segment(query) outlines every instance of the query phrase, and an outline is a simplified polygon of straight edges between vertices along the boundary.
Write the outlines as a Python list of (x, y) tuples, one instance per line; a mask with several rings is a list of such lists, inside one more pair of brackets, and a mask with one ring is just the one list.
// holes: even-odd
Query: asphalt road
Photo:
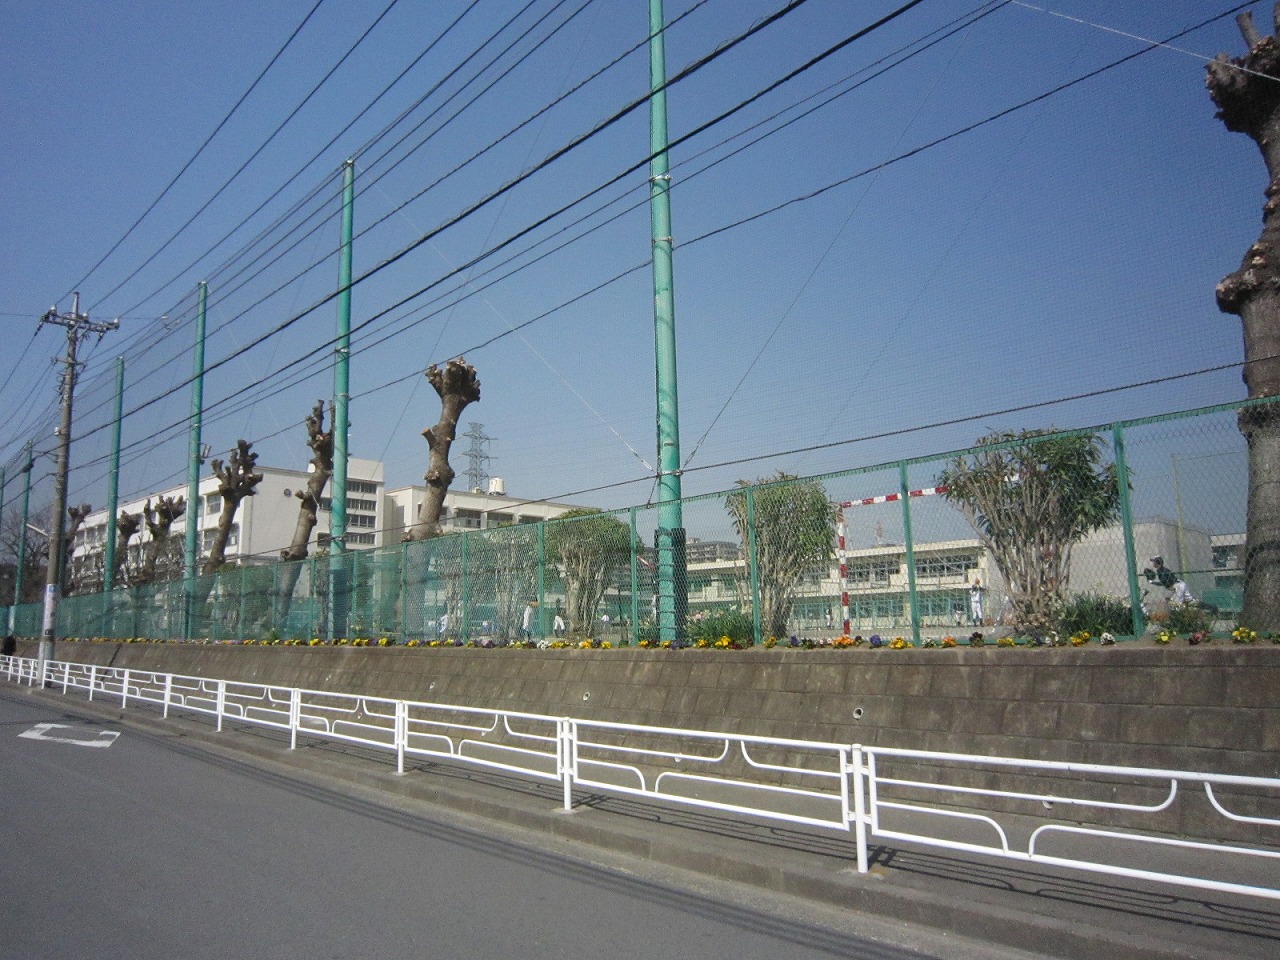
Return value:
[(225, 958), (493, 958), (731, 958), (735, 960), (845, 957), (890, 960), (1026, 956), (761, 894), (735, 885), (673, 877), (640, 862), (594, 862), (492, 825), (375, 797), (355, 788), (283, 774), (185, 742), (91, 721), (9, 689), (0, 690), (0, 764), (3, 770), (3, 823), (0, 827), (0, 959)]

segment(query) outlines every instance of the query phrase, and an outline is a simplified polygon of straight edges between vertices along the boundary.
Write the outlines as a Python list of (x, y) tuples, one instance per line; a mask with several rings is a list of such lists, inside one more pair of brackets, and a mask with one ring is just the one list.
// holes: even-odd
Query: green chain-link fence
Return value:
[[(1054, 433), (1036, 439), (1094, 442), (1102, 469), (1114, 469), (1120, 479), (1110, 521), (1065, 549), (1050, 543), (1018, 545), (1040, 551), (1021, 572), (1006, 568), (984, 544), (954, 498), (936, 489), (949, 470), (993, 451), (973, 448), (825, 475), (752, 484), (683, 501), (688, 612), (682, 628), (690, 638), (727, 636), (741, 643), (777, 638), (879, 633), (909, 637), (1020, 627), (1019, 592), (1054, 592), (1058, 629), (1104, 624), (1118, 635), (1130, 635), (1173, 615), (1225, 629), (1240, 611), (1248, 475), (1247, 448), (1235, 422), (1240, 405), (1223, 405), (1085, 430)], [(568, 637), (631, 643), (656, 637), (655, 508), (648, 506), (597, 515), (452, 534), (428, 541), (291, 563), (235, 566), (215, 575), (63, 599), (59, 608), (58, 635), (214, 640), (375, 638), (487, 642)], [(1173, 590), (1143, 575), (1159, 555), (1198, 603), (1172, 604)], [(13, 631), (38, 636), (42, 617), (39, 604), (12, 608)], [(1009, 466), (1006, 486), (1031, 485)]]

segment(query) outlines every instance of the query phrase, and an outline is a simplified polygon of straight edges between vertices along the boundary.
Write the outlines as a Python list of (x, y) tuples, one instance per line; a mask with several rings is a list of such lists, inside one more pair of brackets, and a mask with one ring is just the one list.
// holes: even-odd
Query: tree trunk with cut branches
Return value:
[(312, 469), (305, 488), (294, 493), (300, 502), (298, 519), (290, 546), (280, 552), (283, 560), (289, 563), (282, 568), (279, 592), (278, 618), (281, 624), (288, 615), (294, 591), (301, 573), (301, 565), (295, 561), (305, 560), (308, 555), (311, 535), (317, 523), (321, 497), (333, 473), (333, 432), (324, 428), (324, 402), (318, 400), (306, 422), (308, 437), (307, 445), (312, 451)]
[(117, 546), (114, 558), (114, 568), (112, 572), (112, 581), (117, 587), (123, 585), (120, 575), (122, 569), (126, 569), (129, 542), (140, 530), (143, 517), (141, 513), (132, 514), (122, 511), (117, 520), (116, 530), (117, 536)]
[(203, 567), (203, 574), (216, 573), (225, 563), (226, 548), (240, 503), (246, 496), (253, 496), (264, 475), (254, 470), (258, 454), (251, 452), (251, 443), (241, 439), (231, 453), (229, 462), (225, 464), (219, 459), (211, 460), (212, 471), (219, 480), (219, 493), (222, 499), (222, 508), (215, 538), (209, 557)]
[(72, 594), (79, 585), (72, 575), (73, 568), (72, 555), (74, 540), (85, 520), (92, 511), (92, 506), (88, 504), (81, 504), (68, 507), (69, 521), (64, 532), (63, 565), (61, 580), (61, 588), (64, 596)]
[[(1280, 96), (1280, 42), (1275, 35), (1260, 35), (1247, 11), (1236, 18), (1249, 51), (1237, 59), (1221, 53), (1207, 68), (1206, 86), (1218, 110), (1217, 116), (1229, 131), (1244, 133), (1256, 142), (1263, 156), (1268, 175), (1261, 236), (1246, 252), (1241, 267), (1224, 278), (1217, 287), (1217, 301), (1221, 311), (1241, 317), (1244, 339), (1244, 378), (1250, 399), (1280, 396)], [(1280, 407), (1279, 403), (1250, 407), (1239, 412), (1238, 425), (1247, 442), (1249, 455), (1249, 487), (1244, 558), (1244, 601), (1240, 624), (1256, 629), (1280, 628)], [(1280, 33), (1280, 8), (1277, 4), (1274, 20)]]
[(150, 538), (145, 546), (143, 563), (134, 581), (138, 584), (150, 584), (156, 580), (159, 560), (162, 554), (168, 546), (172, 524), (187, 511), (184, 497), (165, 497), (158, 498), (154, 508), (149, 498), (144, 505), (143, 516)]
[(470, 403), (479, 401), (481, 385), (475, 369), (460, 357), (447, 362), (443, 370), (433, 364), (427, 369), (426, 376), (441, 400), (441, 414), (437, 425), (422, 432), (430, 448), (429, 468), (425, 476), (427, 490), (417, 518), (405, 533), (405, 541), (428, 540), (441, 534), (440, 518), (446, 494), (456, 474), (449, 464), (449, 454), (461, 413)]

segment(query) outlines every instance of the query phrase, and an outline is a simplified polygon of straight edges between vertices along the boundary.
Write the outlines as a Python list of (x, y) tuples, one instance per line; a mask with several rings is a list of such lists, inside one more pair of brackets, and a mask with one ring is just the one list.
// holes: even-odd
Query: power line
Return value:
[[(71, 289), (82, 288), (88, 278), (131, 236), (136, 229), (163, 199), (209, 145), (289, 47), (325, 0), (318, 0), (295, 28), (289, 37), (192, 156), (186, 162), (151, 203), (126, 231)], [(64, 299), (70, 295), (70, 290), (58, 299)]]
[[(136, 309), (156, 296), (198, 265), (244, 227), (274, 200), (278, 197), (360, 119), (428, 53), (455, 28), (480, 0), (472, 0), (471, 4), (434, 39), (418, 57), (346, 124), (342, 131), (316, 152), (253, 210), (204, 251), (131, 309)], [(243, 257), (320, 193), (331, 181), (330, 173), (271, 224), (264, 228), (251, 240), (213, 269), (210, 280), (215, 282), (221, 273)], [(340, 195), (339, 191), (322, 201), (321, 207)], [(358, 155), (366, 147), (359, 147), (354, 153)], [(386, 133), (385, 129), (374, 141)], [(403, 118), (403, 114), (393, 124)]]
[[(630, 102), (587, 132), (574, 138), (528, 170), (464, 209), (396, 253), (352, 280), (350, 286), (355, 287), (396, 263), (446, 230), (471, 216), (564, 156), (610, 127), (648, 101), (647, 95)], [(791, 0), (784, 7), (755, 23), (745, 31), (687, 67), (668, 80), (666, 87), (687, 78), (749, 38), (805, 4), (809, 0)], [(339, 296), (342, 291), (332, 291), (299, 313), (278, 324), (243, 347), (206, 366), (206, 373), (222, 366), (281, 332)], [(450, 273), (450, 276), (467, 269), (557, 216), (577, 203), (647, 163), (648, 158), (570, 204), (548, 215)], [(156, 403), (193, 382), (188, 377), (183, 383), (130, 409), (126, 415), (130, 416)], [(431, 284), (353, 328), (353, 333), (391, 310), (398, 308), (437, 284)], [(910, 0), (905, 6), (858, 33), (864, 35), (924, 1)], [(699, 132), (710, 125), (705, 123)]]
[[(1084, 75), (1066, 83), (1056, 87), (1046, 93), (1030, 99), (1020, 104), (997, 113), (983, 121), (973, 124), (933, 141), (921, 147), (916, 148), (888, 161), (889, 162), (896, 162), (901, 159), (914, 155), (931, 146), (937, 145), (963, 133), (971, 131), (994, 119), (1007, 115), (1017, 109), (1035, 102), (1042, 100), (1046, 97), (1062, 91), (1090, 77), (1097, 75), (1105, 70), (1113, 68), (1140, 54), (1134, 54), (1116, 61), (1104, 67)], [(869, 168), (851, 177), (842, 179), (833, 184), (829, 185), (821, 190), (793, 199), (784, 204), (781, 204), (748, 218), (744, 218), (733, 223), (716, 229), (705, 234), (691, 242), (706, 239), (724, 231), (769, 214), (793, 203), (806, 199), (811, 199), (830, 189), (848, 182), (860, 176), (864, 176), (882, 166), (878, 165), (875, 167)], [(1225, 13), (1209, 19), (1183, 32), (1190, 32), (1190, 30), (1198, 29), (1206, 24), (1231, 14), (1235, 10), (1230, 10)], [(499, 337), (493, 338), (480, 345), (484, 346), (505, 335), (500, 333)], [(474, 347), (468, 352), (472, 352), (480, 347)], [(366, 321), (366, 324), (376, 317)], [(388, 311), (383, 311), (383, 316)], [(1174, 40), (1179, 35), (1175, 35)]]
[(197, 219), (244, 171), (263, 151), (345, 62), (400, 1), (391, 0), (372, 23), (286, 117), (228, 179), (206, 200), (202, 206), (155, 250), (143, 263), (100, 298), (99, 303), (111, 296), (153, 262), (156, 257)]

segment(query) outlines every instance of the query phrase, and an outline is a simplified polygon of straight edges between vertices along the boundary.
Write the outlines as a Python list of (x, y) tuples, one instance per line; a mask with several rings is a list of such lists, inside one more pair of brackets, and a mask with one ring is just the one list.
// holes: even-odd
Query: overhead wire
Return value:
[(391, 0), (373, 22), (348, 49), (312, 89), (304, 97), (240, 166), (203, 204), (138, 267), (117, 284), (96, 302), (100, 303), (113, 295), (142, 271), (216, 201), (293, 119), (337, 71), (401, 0)]
[[(237, 233), (318, 159), (333, 143), (332, 139), (322, 150), (315, 153), (253, 211), (195, 259), (131, 309), (136, 309), (189, 272)], [(441, 87), (461, 68), (504, 31), (537, 0), (530, 1), (495, 31), (475, 50), (437, 81), (408, 108), (372, 138), (352, 152), (353, 156), (358, 156), (369, 149)], [(322, 190), (333, 183), (331, 171), (306, 195), (256, 237), (214, 269), (213, 274), (216, 278), (278, 227), (296, 214)], [(471, 5), (431, 42), (428, 50), (449, 34), (475, 5), (474, 0)], [(397, 78), (380, 93), (348, 123), (346, 130), (367, 113), (368, 109), (382, 97), (401, 77)], [(321, 201), (320, 209), (340, 195), (340, 190)], [(314, 211), (303, 222), (315, 215)]]
[[(408, 300), (411, 300), (412, 297), (406, 298), (406, 300), (400, 301), (382, 311), (366, 320), (355, 329), (353, 329), (353, 333), (357, 333), (358, 328), (363, 328), (373, 320), (378, 319), (378, 317), (384, 315), (398, 307), (404, 305), (402, 304)], [(329, 340), (329, 342), (325, 343), (309, 352), (299, 360), (293, 362), (296, 364), (307, 358), (314, 357), (320, 352), (327, 348), (333, 344), (334, 340)], [(505, 334), (498, 334), (482, 343), (478, 344), (476, 346), (469, 349), (464, 352), (474, 352), (483, 347), (488, 346), (496, 340), (502, 338)], [(588, 293), (594, 292), (601, 287), (608, 284), (613, 282), (617, 279), (620, 279), (622, 275), (626, 275), (632, 273), (641, 266), (644, 265), (640, 265), (636, 268), (632, 268), (625, 271), (617, 278), (613, 278), (604, 284), (600, 285), (600, 287), (593, 288), (593, 291), (589, 291)], [(451, 275), (454, 274), (460, 273), (460, 271), (468, 268), (468, 264), (464, 264), (456, 270), (452, 271)], [(810, 64), (816, 63), (823, 58), (822, 54), (812, 60), (810, 60)], [(526, 321), (526, 324), (517, 325), (515, 329), (521, 329), (533, 322), (532, 321)], [(840, 49), (840, 47), (845, 46), (845, 42), (843, 40), (841, 44), (837, 44), (833, 49)], [(721, 230), (715, 230), (706, 236), (711, 236), (715, 233), (721, 232)], [(250, 384), (250, 390), (254, 387), (261, 384)], [(640, 161), (642, 162), (638, 165), (644, 165), (644, 163), (648, 163), (648, 159), (644, 161)], [(734, 110), (731, 110), (726, 112), (728, 114), (732, 114)], [(777, 84), (772, 84), (771, 88), (777, 86)], [(704, 127), (699, 128), (699, 130), (705, 128), (705, 124)], [(535, 317), (535, 320), (541, 318), (539, 317)], [(692, 134), (687, 134), (687, 136), (692, 136)], [(575, 301), (580, 299), (579, 298), (575, 298)], [(413, 294), (413, 296), (417, 296), (417, 294)], [(593, 191), (594, 193), (599, 191)], [(503, 246), (500, 243), (499, 246)], [(561, 309), (562, 307), (565, 305), (561, 305)], [(700, 238), (694, 238), (697, 239), (702, 239)]]
[[(575, 86), (572, 90), (569, 91), (569, 95), (579, 89), (587, 83), (599, 76), (615, 64), (622, 60), (623, 58), (642, 46), (646, 45), (648, 42), (648, 38), (646, 38), (630, 48), (623, 54), (617, 57), (615, 57), (613, 61), (598, 70), (584, 81)], [(249, 309), (251, 309), (255, 306), (260, 305), (272, 296), (273, 296), (294, 280), (308, 272), (304, 270), (301, 274), (297, 274), (288, 281), (287, 281), (276, 288), (264, 297), (248, 308), (246, 308), (246, 311), (241, 311), (241, 315)], [(692, 7), (681, 14), (677, 17), (672, 20), (666, 27), (669, 28), (673, 26), (688, 16), (704, 4), (708, 0), (699, 0), (699, 2), (695, 3)], [(562, 96), (558, 98), (554, 102), (541, 110), (532, 117), (527, 119), (522, 123), (513, 129), (519, 129), (525, 125), (538, 117), (543, 115), (552, 107), (564, 100), (567, 96)], [(515, 43), (509, 44), (507, 48), (501, 53), (491, 60), (489, 64), (490, 66), (494, 63), (504, 55), (506, 51), (510, 50), (514, 44)], [(301, 242), (307, 236), (314, 234), (315, 230), (319, 228), (320, 224), (318, 226), (298, 240), (297, 242)], [(505, 76), (521, 61), (517, 61), (517, 64), (513, 64), (512, 66), (507, 68), (501, 76)], [(569, 19), (571, 19), (583, 10), (587, 4), (585, 4), (573, 13)], [(499, 143), (508, 136), (515, 131), (510, 131), (497, 141), (494, 143)], [(361, 235), (368, 232), (373, 227), (366, 227), (361, 231)], [(456, 118), (461, 111), (459, 111), (453, 115), (446, 123)], [(548, 37), (539, 42), (537, 46), (541, 46), (550, 37)], [(473, 104), (478, 97), (474, 97), (467, 105)], [(316, 262), (311, 269), (323, 262), (323, 260)], [(366, 189), (373, 184), (365, 184), (362, 189)], [(527, 36), (529, 31), (527, 30), (520, 37)], [(378, 221), (380, 223), (388, 217), (384, 217)], [(565, 26), (563, 22), (560, 26), (561, 27)], [(547, 18), (545, 16), (541, 19), (545, 20)], [(276, 259), (277, 260), (281, 258), (278, 255)], [(518, 37), (516, 42), (522, 38)], [(484, 69), (488, 69), (487, 68), (482, 68), (482, 73)], [(569, 22), (566, 19), (565, 23)], [(376, 141), (377, 137), (373, 139)], [(508, 21), (509, 24), (512, 21)], [(537, 50), (537, 47), (533, 48)], [(386, 154), (382, 155), (386, 157)], [(313, 191), (313, 194), (317, 191)], [(372, 225), (376, 227), (376, 224)], [(523, 61), (524, 57), (521, 58)], [(473, 81), (468, 81), (469, 83)], [(376, 183), (376, 178), (374, 182)], [(260, 269), (259, 273), (262, 271)], [(293, 245), (296, 246), (296, 243)], [(437, 128), (437, 130), (441, 128)], [(257, 274), (253, 275), (256, 276)], [(464, 87), (465, 90), (465, 84)]]
[(325, 0), (317, 0), (271, 59), (195, 152), (171, 179), (152, 202), (125, 232), (111, 247), (60, 299), (65, 299), (74, 290), (82, 288), (86, 282), (121, 245), (126, 241), (190, 168), (248, 98), (301, 32)]
[[(967, 126), (905, 153), (886, 162), (893, 163), (917, 154), (924, 149), (937, 145), (962, 134), (969, 132), (1025, 106), (1038, 102), (1049, 96), (1069, 88), (1074, 85), (1130, 60), (1146, 51), (1144, 50), (1120, 59), (1053, 88), (1049, 91), (992, 115), (985, 120)], [(709, 232), (696, 239), (705, 239), (781, 209), (786, 206), (804, 199), (810, 199), (860, 176), (864, 176), (883, 165), (877, 165), (850, 177), (841, 179), (819, 191), (812, 192), (773, 207), (747, 218), (743, 218)], [(1168, 39), (1177, 39), (1178, 37), (1224, 17), (1235, 11), (1231, 10), (1210, 18), (1173, 36)], [(1197, 371), (1192, 374), (1211, 370), (1229, 368), (1231, 364), (1224, 367), (1206, 368), (1206, 371)], [(727, 461), (726, 463), (737, 463), (743, 461)], [(473, 346), (472, 351), (479, 348)]]
[[(534, 0), (530, 0), (530, 3), (526, 4), (523, 8), (505, 22), (502, 27), (490, 35), (490, 37), (475, 50), (465, 58), (454, 69), (450, 71), (425, 94), (416, 101), (413, 107), (411, 107), (407, 110), (402, 112), (401, 117), (402, 118), (410, 113), (415, 107), (423, 102), (431, 93), (440, 88), (440, 87), (448, 78), (452, 76), (463, 66), (471, 61), (474, 57), (494, 40), (504, 32), (506, 28), (512, 24), (519, 16), (523, 12), (533, 5)], [(528, 28), (513, 41), (502, 51), (489, 61), (490, 62), (480, 69), (481, 74), (496, 62), (518, 42), (529, 34), (529, 32), (539, 24), (545, 21), (555, 9), (562, 5), (567, 0), (561, 0), (554, 7), (535, 22), (532, 27)], [(305, 275), (310, 270), (322, 264), (328, 255), (326, 257), (316, 261), (312, 265), (309, 269), (303, 271), (277, 287), (264, 297), (236, 315), (232, 320), (236, 319), (243, 314), (257, 306), (259, 306), (275, 295), (280, 292), (290, 284), (295, 281), (300, 277)], [(323, 226), (322, 222), (300, 238), (288, 249), (290, 250), (297, 246), (297, 244), (303, 242), (308, 236), (312, 236), (319, 228)], [(383, 131), (369, 141), (368, 144), (376, 143), (388, 130), (393, 129), (395, 124), (398, 121), (393, 121), (392, 124), (388, 125)], [(314, 197), (317, 193), (321, 192), (328, 181), (322, 183), (312, 190), (307, 199)], [(534, 48), (535, 50), (542, 46), (550, 37), (543, 37)], [(503, 73), (502, 76), (506, 76), (514, 68), (514, 64), (512, 67), (508, 67)], [(282, 254), (267, 264), (267, 267), (276, 262), (281, 258)], [(312, 217), (315, 216), (315, 211), (304, 219), (304, 223)], [(460, 21), (461, 17), (460, 15), (450, 26), (450, 28)], [(592, 0), (588, 0), (588, 4), (584, 4), (577, 12), (581, 12)], [(227, 262), (234, 263), (236, 256), (242, 256), (242, 254), (234, 256)], [(258, 273), (252, 275), (249, 279), (251, 280), (263, 271), (259, 269)], [(473, 77), (471, 81), (469, 81), (464, 85), (463, 89), (476, 79)], [(215, 327), (213, 333), (216, 334), (222, 327)], [(284, 221), (284, 216), (276, 222), (278, 224)], [(363, 233), (369, 232), (367, 228), (361, 232)], [(706, 0), (700, 0), (702, 1), (697, 5), (700, 6), (702, 2), (706, 2)], [(384, 92), (389, 89), (390, 85), (382, 91)], [(295, 205), (295, 210), (299, 209), (299, 205)], [(402, 71), (402, 77), (406, 71)], [(224, 295), (228, 292), (223, 291)], [(564, 26), (563, 22), (560, 27)], [(130, 308), (131, 309), (135, 309), (138, 307)], [(268, 232), (272, 228), (268, 228)], [(555, 31), (554, 30), (552, 34), (553, 36)], [(141, 303), (136, 306), (141, 306)], [(441, 38), (438, 36), (437, 40)], [(440, 35), (443, 36), (444, 32)], [(240, 289), (238, 287), (234, 289)], [(576, 11), (574, 15), (576, 16)]]
[[(583, 134), (577, 136), (532, 167), (450, 217), (415, 241), (353, 279), (348, 287), (328, 293), (303, 311), (288, 318), (254, 339), (246, 347), (235, 351), (206, 366), (206, 372), (220, 367), (286, 329), (334, 299), (347, 289), (353, 288), (388, 268), (448, 229), (473, 215), (573, 150), (610, 127), (648, 101), (647, 95), (630, 102)], [(749, 38), (809, 1), (791, 0), (784, 7), (758, 21), (745, 31), (685, 68), (667, 81), (666, 87), (684, 80)], [(577, 203), (580, 199), (546, 216), (454, 271), (459, 272), (484, 259), (554, 218)], [(134, 415), (193, 382), (189, 380), (130, 409), (126, 415)], [(901, 15), (925, 0), (910, 0), (907, 4), (857, 34), (863, 35)], [(433, 283), (352, 328), (352, 333), (393, 309), (397, 309), (432, 287)], [(648, 158), (609, 181), (606, 187), (648, 162)], [(721, 115), (730, 116), (744, 104)], [(583, 195), (591, 196), (604, 186)], [(809, 65), (820, 61), (816, 57)]]

